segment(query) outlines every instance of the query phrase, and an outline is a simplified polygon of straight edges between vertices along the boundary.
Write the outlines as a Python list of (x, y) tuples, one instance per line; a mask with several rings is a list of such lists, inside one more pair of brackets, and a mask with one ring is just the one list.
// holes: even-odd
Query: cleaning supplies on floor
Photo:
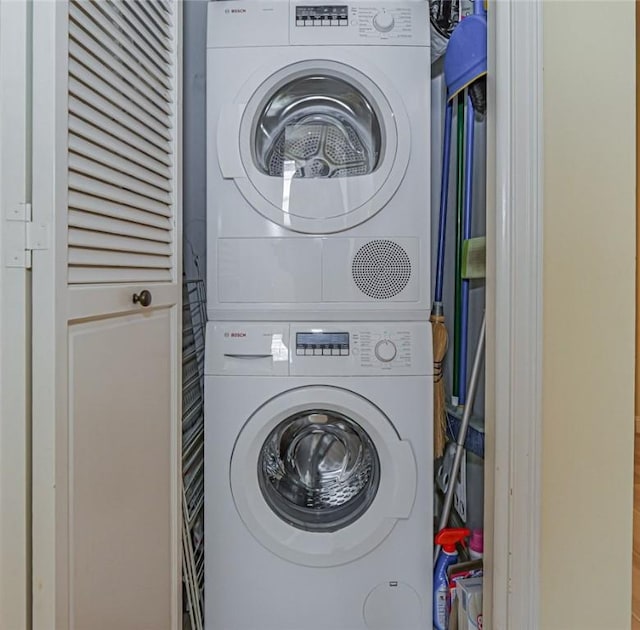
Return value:
[[(484, 351), (486, 331), (486, 313), (483, 318), (468, 389), (469, 397), (469, 404), (465, 407), (461, 425), (456, 444), (456, 448), (453, 466), (450, 475), (450, 479), (457, 479), (461, 464), (467, 432), (469, 425), (479, 379)], [(438, 531), (442, 534), (447, 527), (450, 518), (456, 484), (449, 482), (441, 512)], [(436, 538), (436, 546), (434, 552), (434, 566), (438, 566), (440, 551), (441, 547)]]
[(470, 530), (463, 528), (451, 528), (441, 530), (435, 537), (435, 544), (442, 549), (438, 557), (434, 571), (433, 590), (433, 626), (435, 630), (448, 630), (450, 609), (449, 581), (447, 571), (449, 566), (456, 563), (458, 558), (457, 544), (462, 543), (471, 534)]
[(450, 611), (448, 630), (458, 630), (459, 625), (458, 620), (459, 604), (458, 606), (457, 585), (458, 581), (474, 577), (481, 577), (483, 574), (483, 564), (482, 560), (471, 560), (457, 563), (449, 566), (447, 572), (449, 583)]
[(458, 604), (458, 630), (482, 630), (483, 626), (483, 577), (473, 577), (465, 579), (458, 580), (456, 587)]

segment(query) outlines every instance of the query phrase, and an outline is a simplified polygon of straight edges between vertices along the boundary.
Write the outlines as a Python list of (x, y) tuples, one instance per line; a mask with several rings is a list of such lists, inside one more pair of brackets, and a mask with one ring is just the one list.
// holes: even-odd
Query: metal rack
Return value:
[(192, 630), (203, 630), (204, 594), (204, 403), (203, 399), (204, 373), (204, 355), (206, 324), (206, 302), (204, 280), (185, 280), (183, 282), (183, 338), (182, 438), (183, 508), (183, 578), (186, 594), (186, 603)]

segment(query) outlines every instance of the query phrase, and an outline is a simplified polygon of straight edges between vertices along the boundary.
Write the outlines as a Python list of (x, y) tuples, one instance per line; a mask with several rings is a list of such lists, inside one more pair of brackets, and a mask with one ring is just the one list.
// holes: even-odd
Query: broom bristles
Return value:
[(446, 442), (446, 399), (443, 370), (443, 364), (446, 354), (448, 346), (448, 334), (446, 326), (444, 322), (444, 317), (439, 315), (433, 315), (429, 318), (432, 324), (433, 346), (434, 374), (434, 458), (440, 458), (444, 453)]

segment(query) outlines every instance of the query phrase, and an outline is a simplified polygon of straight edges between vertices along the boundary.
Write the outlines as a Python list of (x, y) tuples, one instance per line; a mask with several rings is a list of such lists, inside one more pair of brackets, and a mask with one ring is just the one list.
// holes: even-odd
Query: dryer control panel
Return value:
[(429, 3), (424, 0), (354, 0), (323, 3), (316, 0), (236, 0), (232, 2), (210, 2), (208, 8), (208, 48), (232, 48), (286, 46), (340, 46), (361, 45), (430, 47), (430, 26)]
[(428, 46), (430, 41), (428, 4), (421, 0), (389, 1), (352, 0), (343, 4), (322, 4), (314, 0), (290, 0), (290, 43), (295, 45), (316, 44), (376, 44)]

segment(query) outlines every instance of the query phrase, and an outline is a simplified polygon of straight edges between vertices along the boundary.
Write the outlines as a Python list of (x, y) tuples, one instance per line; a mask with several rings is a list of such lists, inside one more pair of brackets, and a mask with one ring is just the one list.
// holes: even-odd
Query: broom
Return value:
[[(442, 531), (448, 524), (453, 503), (453, 498), (465, 448), (466, 439), (480, 376), (485, 345), (486, 335), (486, 315), (483, 315), (482, 323), (478, 340), (471, 374), (468, 387), (468, 395), (467, 404), (464, 409), (461, 425), (457, 436), (454, 460), (449, 476), (449, 480), (441, 513), (437, 532)], [(434, 567), (437, 561), (441, 549), (437, 545), (434, 550)]]
[[(458, 121), (459, 131), (464, 124), (465, 140), (464, 155), (458, 146), (458, 158), (464, 158), (464, 170), (463, 194), (459, 199), (459, 205), (462, 198), (462, 215), (459, 219), (459, 230), (457, 238), (458, 247), (462, 247), (462, 242), (470, 238), (473, 166), (474, 118), (476, 110), (483, 114), (486, 108), (487, 40), (487, 17), (483, 0), (473, 0), (474, 12), (460, 21), (451, 35), (444, 62), (445, 81), (447, 85), (447, 97), (450, 103), (457, 96), (459, 104)], [(468, 323), (469, 281), (460, 278), (458, 262), (455, 275), (456, 288), (455, 347), (452, 403), (457, 406), (466, 404)], [(461, 115), (467, 105), (465, 125)], [(455, 260), (459, 261), (459, 249)], [(459, 193), (462, 188), (458, 185)]]
[(434, 378), (434, 458), (441, 457), (444, 453), (446, 438), (446, 397), (443, 376), (443, 365), (448, 346), (448, 334), (445, 322), (443, 304), (443, 284), (445, 249), (446, 222), (449, 180), (449, 167), (451, 147), (452, 105), (449, 101), (446, 106), (444, 128), (442, 172), (441, 180), (438, 245), (434, 298), (430, 318), (432, 326), (433, 344)]

